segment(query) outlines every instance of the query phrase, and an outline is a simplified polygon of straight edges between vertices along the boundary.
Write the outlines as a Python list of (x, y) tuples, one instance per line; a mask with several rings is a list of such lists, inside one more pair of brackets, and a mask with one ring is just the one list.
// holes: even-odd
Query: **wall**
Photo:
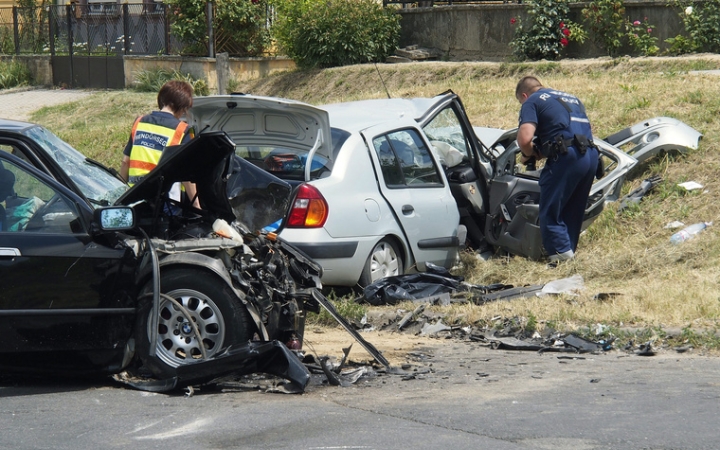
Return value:
[[(140, 71), (161, 68), (172, 70), (176, 69), (184, 73), (188, 73), (197, 78), (205, 78), (211, 91), (215, 93), (218, 89), (217, 81), (216, 62), (215, 58), (186, 58), (178, 56), (124, 56), (125, 84), (128, 88), (133, 85), (136, 74)], [(277, 72), (291, 70), (296, 67), (291, 59), (283, 57), (273, 58), (228, 58), (229, 78), (234, 78), (239, 81), (259, 78)]]
[[(441, 50), (446, 60), (498, 61), (506, 60), (513, 55), (509, 44), (514, 37), (515, 26), (510, 24), (510, 19), (514, 17), (524, 18), (524, 4), (505, 4), (436, 6), (423, 8), (404, 8), (399, 10), (402, 17), (400, 47), (415, 45)], [(643, 20), (646, 16), (650, 23), (656, 26), (654, 30), (658, 39), (658, 45), (662, 50), (668, 47), (663, 40), (682, 33), (684, 29), (679, 14), (683, 9), (668, 4), (665, 0), (655, 1), (643, 1), (625, 0), (626, 17), (631, 20)], [(603, 56), (604, 52), (589, 41), (582, 45), (570, 43), (564, 56), (580, 58)], [(583, 24), (581, 11), (588, 3), (571, 3), (571, 20)], [(623, 54), (632, 54), (630, 49), (623, 49)]]
[(0, 60), (6, 61), (9, 60), (15, 60), (25, 63), (30, 71), (35, 84), (46, 86), (51, 86), (53, 82), (52, 66), (50, 61), (51, 59), (50, 55), (22, 55), (12, 56), (0, 55)]

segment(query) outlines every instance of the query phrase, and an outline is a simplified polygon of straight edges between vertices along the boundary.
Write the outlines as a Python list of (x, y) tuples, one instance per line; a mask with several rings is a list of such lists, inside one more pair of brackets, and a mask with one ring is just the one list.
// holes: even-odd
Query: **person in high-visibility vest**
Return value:
[[(131, 186), (137, 183), (155, 167), (159, 161), (163, 150), (167, 147), (187, 143), (191, 138), (191, 130), (187, 123), (179, 120), (192, 105), (193, 89), (189, 83), (177, 80), (173, 80), (164, 84), (159, 91), (157, 99), (159, 110), (137, 118), (133, 126), (129, 140), (123, 152), (120, 174)], [(201, 208), (196, 196), (196, 189), (194, 183), (182, 182), (183, 187), (188, 198), (193, 201), (193, 206)], [(171, 194), (171, 198), (180, 199), (179, 192)]]

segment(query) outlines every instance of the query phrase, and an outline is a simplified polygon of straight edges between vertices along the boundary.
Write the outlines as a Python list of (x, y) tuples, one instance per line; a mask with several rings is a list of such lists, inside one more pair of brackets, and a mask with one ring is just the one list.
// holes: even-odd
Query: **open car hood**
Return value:
[(303, 149), (309, 152), (314, 148), (316, 154), (326, 159), (325, 166), (331, 170), (332, 164), (332, 143), (329, 117), (327, 112), (305, 103), (286, 99), (238, 94), (198, 97), (193, 100), (193, 106), (187, 114), (187, 119), (199, 135), (211, 131), (224, 131), (239, 145), (266, 147), (284, 147), (296, 149)]
[(140, 202), (147, 202), (152, 209), (156, 209), (167, 195), (174, 183), (188, 181), (196, 184), (200, 203), (205, 211), (230, 223), (236, 220), (240, 222), (250, 231), (256, 231), (284, 217), (290, 196), (291, 186), (287, 183), (234, 155), (235, 144), (226, 133), (217, 131), (204, 133), (184, 145), (166, 148), (159, 163), (155, 168), (117, 200), (116, 204), (131, 205)]
[(155, 203), (157, 198), (165, 198), (174, 183), (188, 181), (196, 184), (199, 199), (204, 208), (231, 223), (235, 218), (226, 194), (226, 176), (230, 159), (234, 151), (234, 142), (223, 132), (213, 132), (204, 134), (183, 145), (168, 147), (164, 150), (161, 159), (155, 168), (117, 200), (117, 204), (129, 205), (141, 202)]

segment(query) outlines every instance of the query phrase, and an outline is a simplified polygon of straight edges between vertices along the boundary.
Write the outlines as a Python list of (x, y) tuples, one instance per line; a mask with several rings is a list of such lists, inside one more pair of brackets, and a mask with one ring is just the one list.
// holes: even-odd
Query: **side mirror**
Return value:
[(94, 223), (101, 231), (118, 231), (129, 230), (135, 228), (135, 215), (132, 207), (124, 206), (114, 206), (110, 207), (105, 207), (94, 210)]

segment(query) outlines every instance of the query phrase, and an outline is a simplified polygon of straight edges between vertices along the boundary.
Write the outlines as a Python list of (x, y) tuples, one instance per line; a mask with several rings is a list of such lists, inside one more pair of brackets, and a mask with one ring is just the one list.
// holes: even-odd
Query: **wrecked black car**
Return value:
[[(0, 324), (6, 340), (0, 350), (0, 372), (58, 374), (123, 373), (123, 379), (136, 387), (158, 391), (209, 380), (227, 373), (265, 372), (287, 378), (302, 391), (310, 376), (296, 355), (302, 349), (305, 312), (332, 307), (319, 292), (321, 267), (273, 234), (255, 231), (283, 216), (289, 188), (269, 174), (253, 172), (253, 167), (233, 155), (235, 144), (222, 132), (206, 133), (185, 145), (167, 149), (156, 169), (130, 189), (111, 170), (87, 158), (42, 127), (33, 124), (0, 120)], [(193, 181), (197, 186), (200, 210), (167, 199), (174, 182)]]

